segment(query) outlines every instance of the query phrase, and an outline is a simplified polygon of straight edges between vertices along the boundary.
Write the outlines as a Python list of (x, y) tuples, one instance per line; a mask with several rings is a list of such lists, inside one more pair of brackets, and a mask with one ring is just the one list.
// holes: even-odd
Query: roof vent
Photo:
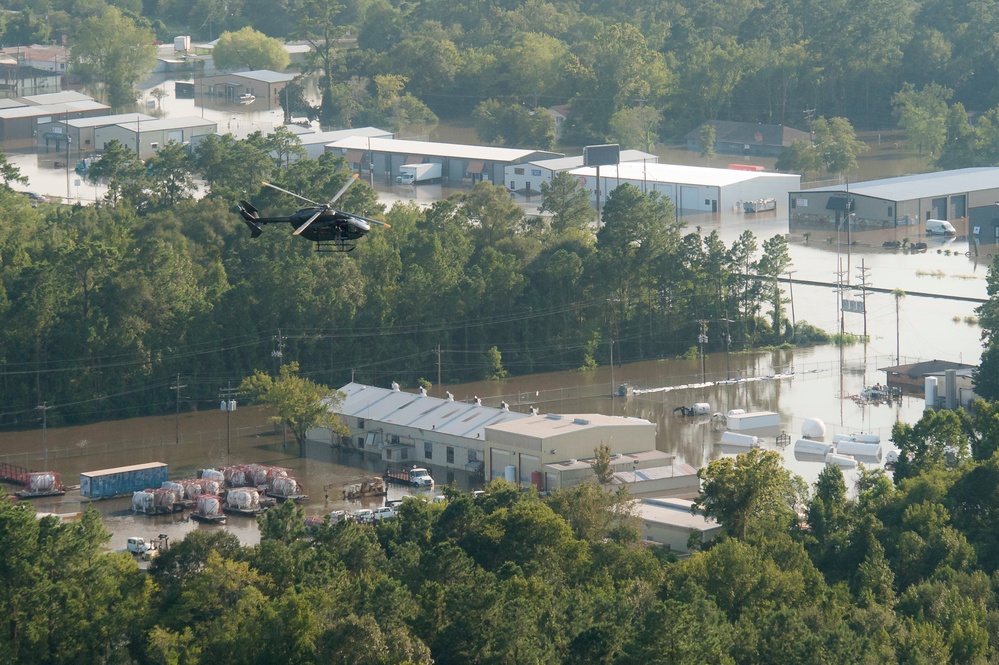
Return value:
[(400, 386), (397, 382), (393, 381), (391, 385), (391, 388), (393, 392), (399, 392), (400, 390)]
[(425, 387), (421, 386), (419, 390), (419, 394), (422, 398), (422, 396), (427, 396), (427, 391)]
[(560, 420), (562, 419), (562, 415), (558, 414), (550, 413), (552, 414), (547, 414), (547, 419), (552, 420)]
[(482, 403), (481, 399), (477, 396), (476, 395), (473, 399), (473, 405), (476, 406), (480, 406), (483, 404)]
[(535, 406), (531, 406), (530, 409), (530, 414), (533, 415), (539, 415), (539, 411), (537, 407)]
[(578, 459), (572, 458), (567, 460), (563, 463), (567, 466), (571, 466), (576, 464)]
[(582, 425), (589, 425), (590, 421), (586, 419), (580, 418), (576, 418), (573, 420), (573, 424)]
[(454, 401), (454, 397), (452, 393), (449, 392), (451, 391), (446, 391), (446, 401), (452, 402)]
[(620, 453), (616, 453), (611, 456), (614, 459), (620, 459), (624, 457), (624, 455)]
[(501, 409), (504, 411), (509, 411), (509, 404), (502, 400), (501, 405)]

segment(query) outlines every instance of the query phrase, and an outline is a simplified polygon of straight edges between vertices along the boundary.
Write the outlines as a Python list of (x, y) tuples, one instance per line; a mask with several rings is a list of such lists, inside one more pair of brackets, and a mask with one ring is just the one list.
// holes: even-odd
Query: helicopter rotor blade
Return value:
[(332, 205), (336, 201), (346, 192), (348, 188), (356, 182), (359, 176), (356, 172), (343, 186), (329, 201), (326, 205)]
[(309, 219), (295, 230), (292, 234), (294, 236), (298, 236), (310, 226), (322, 213), (327, 210), (324, 208), (320, 208), (316, 213), (312, 215)]
[(301, 200), (317, 206), (321, 206), (321, 204), (305, 197), (273, 184), (265, 181), (261, 183), (264, 184), (263, 185), (274, 189), (292, 196)]
[(388, 223), (368, 218), (363, 217), (352, 213), (342, 213), (348, 215), (353, 218), (367, 223), (371, 225), (375, 225), (380, 226), (387, 228), (391, 228), (391, 225)]

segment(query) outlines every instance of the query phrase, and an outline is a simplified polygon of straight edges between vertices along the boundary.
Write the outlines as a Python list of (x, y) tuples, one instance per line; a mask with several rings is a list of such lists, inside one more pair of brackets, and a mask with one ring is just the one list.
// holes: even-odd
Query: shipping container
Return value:
[(81, 473), (80, 478), (80, 488), (81, 496), (93, 499), (99, 499), (128, 494), (148, 488), (157, 488), (168, 480), (168, 464), (160, 462), (148, 463)]

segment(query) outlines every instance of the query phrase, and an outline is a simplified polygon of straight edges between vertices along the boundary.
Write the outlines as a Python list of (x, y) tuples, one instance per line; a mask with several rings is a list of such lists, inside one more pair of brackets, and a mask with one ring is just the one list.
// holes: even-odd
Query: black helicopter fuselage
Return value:
[[(361, 238), (370, 231), (370, 226), (364, 222), (351, 216), (332, 209), (326, 209), (300, 234), (304, 238), (316, 242), (339, 241), (352, 241)], [(312, 207), (300, 209), (284, 220), (296, 229), (313, 217), (322, 208)]]

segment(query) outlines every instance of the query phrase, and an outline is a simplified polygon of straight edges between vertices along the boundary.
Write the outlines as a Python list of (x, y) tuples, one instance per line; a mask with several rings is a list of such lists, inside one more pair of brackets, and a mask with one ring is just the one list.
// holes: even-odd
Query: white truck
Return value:
[(956, 229), (948, 220), (928, 219), (926, 222), (926, 235), (940, 235), (951, 236), (956, 235)]
[(418, 164), (409, 164), (400, 166), (400, 172), (395, 180), (396, 184), (405, 185), (428, 184), (426, 183), (440, 182), (442, 175), (441, 163), (422, 163)]
[(145, 542), (143, 538), (134, 536), (127, 539), (127, 551), (134, 555), (142, 555), (153, 548)]
[(414, 467), (407, 469), (387, 469), (383, 477), (387, 483), (395, 483), (417, 487), (430, 488), (434, 488), (434, 481), (426, 468), (418, 467)]

